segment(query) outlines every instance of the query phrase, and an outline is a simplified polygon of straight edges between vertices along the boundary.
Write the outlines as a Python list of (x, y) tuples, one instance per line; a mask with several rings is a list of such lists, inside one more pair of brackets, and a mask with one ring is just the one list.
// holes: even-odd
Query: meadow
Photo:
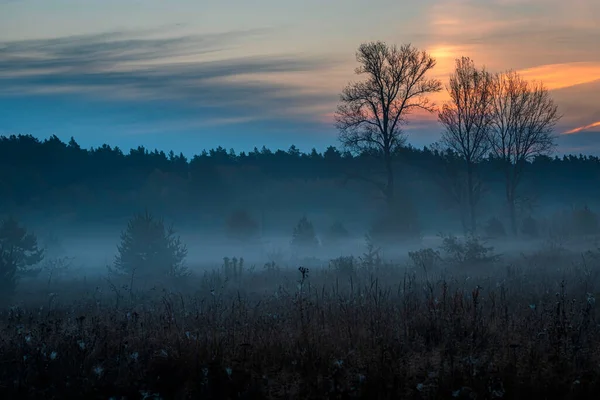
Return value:
[(593, 241), (577, 243), (590, 251), (551, 242), (541, 242), (527, 252), (516, 251), (500, 254), (478, 243), (458, 242), (439, 250), (430, 248), (412, 252), (406, 257), (387, 260), (373, 245), (362, 256), (343, 256), (324, 262), (312, 259), (249, 265), (232, 257), (213, 269), (193, 269), (191, 275), (180, 277), (85, 275), (71, 272), (57, 261), (55, 268), (20, 284), (11, 307), (0, 311), (0, 397), (7, 399), (194, 399), (361, 399), (485, 399), (592, 398), (600, 389), (600, 330), (595, 301), (599, 288), (600, 252)]

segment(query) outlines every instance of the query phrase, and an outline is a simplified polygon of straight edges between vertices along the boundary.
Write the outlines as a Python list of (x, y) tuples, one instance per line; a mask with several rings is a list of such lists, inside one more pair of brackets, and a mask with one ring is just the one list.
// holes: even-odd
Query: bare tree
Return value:
[(474, 62), (467, 56), (456, 60), (455, 70), (451, 76), (447, 88), (450, 99), (442, 108), (438, 114), (438, 119), (445, 129), (440, 142), (443, 146), (452, 150), (464, 161), (466, 182), (466, 198), (468, 206), (470, 219), (470, 230), (473, 234), (476, 230), (476, 206), (479, 200), (480, 181), (476, 179), (476, 166), (487, 155), (490, 148), (488, 137), (491, 119), (490, 109), (492, 97), (492, 75), (483, 68), (481, 70), (476, 68)]
[(341, 102), (336, 113), (336, 126), (340, 133), (339, 139), (346, 149), (355, 152), (367, 152), (377, 155), (383, 163), (386, 178), (384, 182), (358, 175), (354, 176), (371, 182), (381, 191), (388, 205), (392, 205), (394, 197), (394, 174), (392, 165), (395, 153), (406, 142), (402, 126), (406, 124), (408, 115), (419, 108), (432, 113), (436, 108), (425, 95), (441, 91), (441, 81), (434, 79), (428, 79), (425, 74), (437, 65), (435, 60), (424, 51), (420, 51), (409, 44), (400, 47), (390, 46), (382, 41), (361, 44), (355, 56), (360, 65), (355, 71), (357, 75), (366, 75), (366, 81), (350, 83), (343, 91), (340, 97)]
[(517, 235), (517, 226), (516, 205), (518, 198), (517, 190), (521, 181), (526, 164), (537, 156), (550, 154), (555, 146), (555, 136), (553, 132), (555, 126), (562, 116), (558, 113), (558, 109), (548, 91), (541, 82), (530, 82), (524, 79), (515, 70), (495, 75), (493, 89), (492, 122), (489, 138), (489, 142), (494, 155), (498, 158), (503, 169), (505, 184), (505, 192), (512, 232)]

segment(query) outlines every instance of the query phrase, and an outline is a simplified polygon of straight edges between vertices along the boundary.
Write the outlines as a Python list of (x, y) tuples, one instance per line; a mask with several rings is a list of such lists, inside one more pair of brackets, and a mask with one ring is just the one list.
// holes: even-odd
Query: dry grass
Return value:
[(398, 265), (362, 266), (342, 272), (330, 270), (311, 270), (307, 273), (293, 269), (259, 271), (229, 280), (219, 271), (189, 279), (179, 284), (162, 282), (163, 287), (178, 287), (176, 292), (138, 281), (130, 291), (129, 280), (56, 282), (52, 286), (31, 282), (17, 300), (20, 305), (0, 313), (0, 397), (8, 399), (44, 398), (127, 399), (190, 399), (277, 398), (318, 399), (475, 398), (479, 399), (594, 398), (599, 389), (600, 334), (594, 297), (598, 282), (593, 259), (565, 256), (551, 265), (539, 265), (540, 254), (466, 276), (463, 272), (443, 270), (426, 271)]

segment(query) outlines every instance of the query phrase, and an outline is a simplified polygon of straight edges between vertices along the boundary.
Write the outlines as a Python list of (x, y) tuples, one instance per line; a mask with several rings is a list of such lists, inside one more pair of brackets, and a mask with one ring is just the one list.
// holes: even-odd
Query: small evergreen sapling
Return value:
[(38, 247), (37, 237), (32, 233), (28, 233), (26, 228), (20, 225), (16, 219), (11, 217), (4, 220), (0, 223), (0, 302), (9, 301), (16, 289), (19, 277), (30, 276), (37, 276), (41, 270), (33, 267), (41, 262), (44, 257), (44, 250)]
[(302, 248), (313, 248), (318, 246), (319, 242), (316, 236), (315, 230), (313, 224), (304, 215), (300, 220), (294, 229), (293, 234), (292, 242), (292, 246)]
[(176, 277), (188, 274), (188, 270), (184, 265), (184, 261), (187, 255), (187, 248), (176, 235), (172, 227), (166, 228), (162, 219), (156, 219), (147, 212), (143, 214), (136, 214), (129, 222), (127, 228), (121, 235), (121, 242), (118, 246), (118, 253), (115, 259), (114, 265), (116, 272), (127, 274), (137, 274), (141, 271), (147, 274), (155, 274), (161, 276), (172, 276)]

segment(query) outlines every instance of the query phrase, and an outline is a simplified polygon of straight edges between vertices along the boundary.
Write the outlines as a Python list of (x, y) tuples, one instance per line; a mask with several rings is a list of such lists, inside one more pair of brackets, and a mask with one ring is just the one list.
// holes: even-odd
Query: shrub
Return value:
[(409, 257), (413, 263), (414, 267), (421, 269), (426, 273), (432, 271), (437, 264), (441, 259), (440, 253), (430, 248), (422, 249), (408, 253)]
[(361, 266), (366, 269), (371, 271), (383, 265), (383, 261), (381, 255), (381, 247), (376, 246), (369, 234), (365, 234), (365, 240), (366, 250), (360, 258)]
[(474, 236), (469, 236), (462, 240), (453, 235), (442, 236), (443, 241), (440, 247), (447, 256), (443, 259), (449, 264), (455, 266), (480, 266), (492, 264), (499, 260), (500, 256), (494, 253), (494, 247), (490, 246), (486, 246), (484, 241)]
[(226, 222), (226, 227), (227, 235), (229, 238), (245, 242), (257, 238), (259, 231), (259, 225), (257, 221), (253, 219), (251, 215), (246, 210), (237, 210), (229, 216)]
[(293, 234), (292, 242), (292, 246), (299, 248), (313, 248), (318, 246), (319, 244), (314, 228), (313, 224), (304, 215), (300, 220), (294, 229)]
[(340, 256), (340, 257), (330, 260), (329, 264), (329, 268), (337, 274), (348, 277), (354, 276), (357, 270), (356, 259), (352, 256)]
[(179, 276), (186, 275), (188, 271), (184, 265), (184, 261), (187, 254), (187, 248), (175, 234), (173, 228), (166, 228), (162, 219), (156, 219), (147, 212), (143, 214), (136, 214), (129, 222), (127, 228), (121, 235), (121, 242), (118, 246), (118, 253), (115, 259), (114, 266), (117, 272), (132, 274), (140, 272), (165, 276)]
[(26, 229), (19, 224), (17, 220), (11, 217), (0, 222), (0, 302), (4, 302), (9, 301), (17, 287), (18, 278), (25, 276), (37, 276), (41, 270), (32, 267), (40, 263), (44, 257), (44, 250), (38, 248), (37, 237), (32, 233), (28, 233)]
[(496, 217), (491, 217), (487, 222), (484, 228), (484, 231), (487, 237), (492, 238), (501, 238), (506, 236), (506, 231), (504, 226), (502, 222)]
[(228, 279), (239, 279), (242, 275), (244, 264), (244, 259), (242, 258), (239, 259), (235, 257), (231, 258), (227, 257), (223, 257), (223, 263), (222, 267), (224, 275)]

